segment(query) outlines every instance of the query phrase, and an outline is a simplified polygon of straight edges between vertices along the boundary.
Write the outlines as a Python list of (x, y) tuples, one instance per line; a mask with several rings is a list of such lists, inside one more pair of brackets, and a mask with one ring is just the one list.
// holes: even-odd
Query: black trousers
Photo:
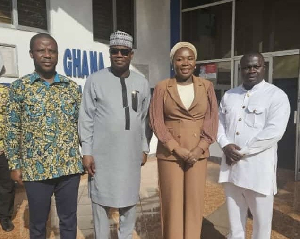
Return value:
[(10, 172), (8, 166), (7, 158), (5, 156), (3, 152), (0, 156), (0, 218), (11, 218), (14, 208), (15, 188), (15, 183), (11, 180), (10, 176)]
[(77, 231), (77, 204), (78, 190), (80, 179), (80, 174), (76, 174), (72, 175), (64, 176), (58, 178), (39, 181), (25, 181), (24, 183), (28, 200), (29, 208), (30, 230), (30, 239), (46, 239), (46, 224), (51, 206), (51, 197), (54, 193), (55, 196), (57, 213), (59, 218), (60, 238), (65, 239), (76, 239)]

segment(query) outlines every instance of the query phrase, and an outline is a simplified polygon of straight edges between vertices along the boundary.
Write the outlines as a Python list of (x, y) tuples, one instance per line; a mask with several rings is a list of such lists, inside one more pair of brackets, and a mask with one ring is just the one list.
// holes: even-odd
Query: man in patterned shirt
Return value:
[[(14, 182), (10, 179), (10, 171), (9, 171), (7, 159), (4, 153), (4, 127), (5, 123), (6, 103), (8, 96), (8, 87), (0, 83), (0, 223), (4, 231), (10, 231), (14, 229), (14, 226), (11, 220), (11, 217), (13, 213), (14, 205), (15, 190), (15, 186)], [(0, 74), (3, 67), (1, 53), (0, 56)]]
[(7, 114), (6, 147), (12, 179), (20, 184), (24, 183), (29, 204), (30, 222), (30, 239), (46, 238), (46, 224), (50, 208), (52, 194), (55, 194), (57, 212), (60, 222), (60, 237), (66, 239), (76, 239), (77, 223), (77, 200), (80, 175), (83, 169), (79, 152), (77, 129), (78, 110), (80, 103), (81, 96), (78, 85), (69, 79), (56, 73), (56, 67), (58, 59), (58, 49), (56, 40), (48, 34), (41, 33), (31, 37), (29, 54), (34, 61), (35, 71), (13, 82), (10, 89), (7, 107)]

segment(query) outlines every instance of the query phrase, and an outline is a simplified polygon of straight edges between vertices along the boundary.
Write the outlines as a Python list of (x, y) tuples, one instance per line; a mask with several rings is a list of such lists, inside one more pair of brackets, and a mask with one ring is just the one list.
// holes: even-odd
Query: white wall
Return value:
[[(170, 67), (169, 62), (170, 40), (170, 0), (136, 0), (136, 36), (137, 48), (132, 63), (132, 69), (136, 64), (143, 65), (149, 69), (149, 78), (150, 86), (154, 87), (157, 82), (169, 77)], [(58, 41), (59, 55), (59, 61), (57, 66), (57, 70), (60, 74), (64, 74), (63, 61), (63, 57), (65, 49), (79, 49), (89, 51), (103, 52), (104, 64), (105, 68), (110, 65), (108, 50), (108, 46), (102, 43), (94, 42), (93, 37), (92, 4), (92, 0), (50, 0), (50, 5), (49, 20), (50, 18), (49, 33)], [(0, 44), (7, 44), (16, 45), (17, 55), (17, 59), (18, 77), (33, 72), (34, 68), (33, 62), (29, 55), (29, 43), (31, 38), (37, 32), (22, 31), (9, 27), (0, 27)], [(156, 151), (157, 140), (155, 136), (151, 143), (151, 154)], [(5, 82), (9, 83), (18, 78), (13, 78), (1, 77), (0, 82)], [(77, 78), (72, 78), (79, 84), (84, 85), (85, 79)]]
[(136, 0), (137, 8), (137, 50), (134, 58), (133, 63), (145, 64), (149, 65), (149, 72), (150, 86), (153, 87), (160, 81), (170, 76), (170, 62), (169, 58), (170, 48), (170, 0)]
[[(153, 87), (159, 81), (169, 76), (169, 68), (170, 30), (169, 15), (170, 17), (170, 0), (136, 0), (136, 37), (137, 47), (133, 61), (133, 69), (135, 64), (142, 64), (149, 68), (149, 76), (150, 86)], [(65, 49), (79, 49), (89, 51), (91, 50), (103, 53), (105, 67), (110, 65), (107, 45), (93, 41), (92, 0), (50, 0), (50, 13), (49, 17), (50, 21), (50, 25), (49, 33), (57, 40), (59, 49), (59, 62), (57, 66), (57, 71), (64, 75), (63, 64), (63, 56)], [(9, 27), (0, 27), (0, 43), (16, 45), (17, 49), (17, 64), (19, 77), (32, 72), (34, 68), (32, 60), (29, 56), (29, 44), (30, 38), (37, 32), (29, 32), (14, 29)], [(11, 82), (17, 78), (11, 78), (1, 77), (0, 82)], [(83, 85), (86, 79), (74, 78), (74, 80)]]

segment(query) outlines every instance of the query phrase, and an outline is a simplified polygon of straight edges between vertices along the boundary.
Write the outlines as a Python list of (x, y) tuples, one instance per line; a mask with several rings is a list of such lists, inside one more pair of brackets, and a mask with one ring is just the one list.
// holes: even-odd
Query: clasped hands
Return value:
[(229, 144), (224, 147), (223, 146), (223, 151), (226, 157), (226, 163), (230, 166), (236, 163), (242, 159), (242, 157), (244, 156), (237, 151), (241, 149), (238, 145), (234, 144)]
[(194, 164), (195, 164), (204, 152), (202, 148), (198, 147), (198, 146), (191, 150), (191, 151), (183, 147), (179, 146), (175, 148), (174, 149), (174, 153), (182, 160), (188, 164), (192, 166)]

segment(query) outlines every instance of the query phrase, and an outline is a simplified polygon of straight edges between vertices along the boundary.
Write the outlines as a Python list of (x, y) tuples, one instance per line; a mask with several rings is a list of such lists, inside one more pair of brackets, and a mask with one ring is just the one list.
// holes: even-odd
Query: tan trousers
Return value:
[(199, 239), (201, 234), (202, 221), (204, 208), (204, 199), (206, 175), (207, 163), (207, 159), (196, 162), (192, 167), (188, 167), (185, 163), (175, 161), (161, 160), (159, 158), (158, 163), (159, 186), (161, 201), (161, 215), (163, 239)]

